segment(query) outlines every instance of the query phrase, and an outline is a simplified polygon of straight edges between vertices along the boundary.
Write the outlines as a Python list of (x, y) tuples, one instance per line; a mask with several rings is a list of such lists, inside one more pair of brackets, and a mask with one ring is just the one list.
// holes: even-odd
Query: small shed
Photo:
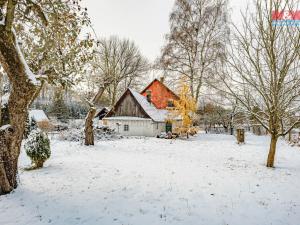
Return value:
[(299, 144), (300, 140), (300, 130), (299, 128), (295, 128), (291, 130), (288, 134), (288, 141), (293, 144)]
[(48, 130), (52, 128), (52, 125), (49, 119), (43, 110), (39, 110), (35, 109), (36, 110), (30, 110), (29, 113), (29, 121), (35, 121), (38, 127), (43, 130)]
[(96, 118), (100, 119), (98, 120), (100, 121), (101, 120), (106, 116), (110, 109), (108, 107), (104, 107), (101, 109), (97, 110), (95, 117)]
[(250, 131), (254, 134), (258, 136), (267, 135), (268, 133), (268, 131), (260, 124), (251, 124), (250, 129)]

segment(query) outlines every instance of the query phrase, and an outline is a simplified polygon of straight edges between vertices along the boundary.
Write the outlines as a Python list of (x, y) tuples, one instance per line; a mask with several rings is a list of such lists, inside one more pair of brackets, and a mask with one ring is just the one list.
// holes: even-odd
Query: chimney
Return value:
[(163, 83), (164, 83), (164, 79), (166, 79), (162, 76), (161, 78), (160, 76), (160, 82)]
[(147, 100), (150, 104), (151, 102), (151, 96), (152, 98), (151, 94), (151, 90), (147, 90), (146, 93)]

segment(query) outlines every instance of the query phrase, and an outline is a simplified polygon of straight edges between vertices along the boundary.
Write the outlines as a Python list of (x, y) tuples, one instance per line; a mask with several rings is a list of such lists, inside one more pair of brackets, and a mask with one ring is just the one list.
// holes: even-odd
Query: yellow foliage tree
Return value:
[(177, 116), (176, 117), (180, 116), (182, 119), (182, 124), (180, 128), (179, 129), (179, 133), (186, 133), (188, 137), (188, 132), (192, 125), (192, 119), (193, 113), (195, 113), (197, 106), (195, 99), (191, 96), (189, 86), (183, 81), (182, 80), (179, 97), (180, 99), (176, 101), (174, 101), (174, 108), (172, 111), (173, 116)]

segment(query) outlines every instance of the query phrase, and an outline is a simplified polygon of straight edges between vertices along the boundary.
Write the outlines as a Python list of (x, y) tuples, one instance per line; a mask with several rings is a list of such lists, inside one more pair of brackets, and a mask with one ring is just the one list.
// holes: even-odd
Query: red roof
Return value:
[(161, 82), (159, 80), (155, 79), (141, 92), (141, 95), (146, 96), (147, 96), (147, 91), (150, 90), (151, 92), (151, 104), (152, 102), (155, 106), (155, 107), (159, 109), (163, 109), (167, 108), (168, 104), (168, 101), (173, 100), (178, 100), (179, 98), (176, 94), (165, 85)]

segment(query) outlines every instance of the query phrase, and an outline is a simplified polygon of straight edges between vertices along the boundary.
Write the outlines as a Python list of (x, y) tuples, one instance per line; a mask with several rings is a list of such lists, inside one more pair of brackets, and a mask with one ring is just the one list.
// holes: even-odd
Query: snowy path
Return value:
[[(75, 143), (52, 141), (52, 157), (46, 164), (46, 168), (35, 171), (21, 171), (20, 176), (21, 186), (12, 194), (0, 197), (0, 225), (38, 225), (43, 224), (66, 225), (112, 225), (116, 224), (133, 225), (157, 225), (161, 224), (208, 225), (295, 225), (300, 224), (300, 149), (288, 147), (282, 140), (278, 145), (278, 152), (276, 162), (277, 169), (267, 169), (264, 165), (266, 159), (268, 139), (264, 137), (247, 136), (247, 145), (238, 146), (231, 136), (202, 134), (187, 141), (183, 140), (170, 141), (152, 138), (142, 139), (126, 139), (114, 141), (99, 142), (95, 147), (85, 147)], [(20, 167), (24, 168), (30, 161), (22, 154)]]

